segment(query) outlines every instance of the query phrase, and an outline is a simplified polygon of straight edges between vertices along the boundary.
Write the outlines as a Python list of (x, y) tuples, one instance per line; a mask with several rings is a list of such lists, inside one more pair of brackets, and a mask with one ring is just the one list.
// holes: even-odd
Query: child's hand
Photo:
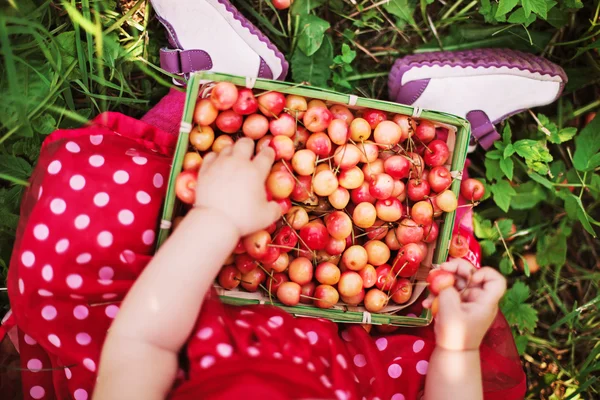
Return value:
[(274, 151), (270, 148), (265, 148), (252, 159), (254, 152), (254, 142), (248, 138), (242, 138), (233, 145), (222, 150), (219, 154), (210, 153), (205, 157), (199, 172), (195, 206), (215, 211), (228, 219), (237, 229), (241, 237), (266, 227), (280, 217), (281, 209), (277, 203), (267, 201), (265, 182), (274, 160)]
[[(506, 279), (494, 269), (487, 267), (476, 270), (471, 263), (463, 259), (453, 259), (441, 265), (441, 269), (454, 273), (457, 280), (455, 286), (441, 291), (439, 295), (439, 310), (435, 320), (436, 345), (449, 350), (478, 350), (483, 338), (498, 313), (498, 304), (506, 289)], [(431, 296), (422, 302), (424, 307), (430, 308), (434, 299)]]

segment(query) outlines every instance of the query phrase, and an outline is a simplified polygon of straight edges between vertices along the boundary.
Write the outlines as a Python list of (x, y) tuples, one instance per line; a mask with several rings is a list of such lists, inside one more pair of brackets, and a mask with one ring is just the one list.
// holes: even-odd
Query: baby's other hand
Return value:
[(254, 142), (248, 138), (241, 138), (234, 145), (225, 148), (219, 153), (210, 153), (205, 157), (198, 176), (195, 207), (216, 211), (228, 219), (239, 231), (240, 237), (249, 234), (266, 227), (280, 217), (281, 209), (276, 202), (268, 202), (265, 186), (265, 181), (270, 171), (275, 155), (273, 149), (265, 148), (253, 158), (254, 150)]
[[(463, 259), (452, 259), (439, 267), (456, 275), (456, 281), (455, 286), (442, 290), (439, 294), (439, 310), (435, 319), (436, 345), (449, 350), (477, 350), (498, 312), (498, 304), (506, 290), (506, 279), (493, 268), (485, 267), (478, 270), (469, 262)], [(434, 298), (431, 296), (422, 302), (424, 307), (430, 308)]]

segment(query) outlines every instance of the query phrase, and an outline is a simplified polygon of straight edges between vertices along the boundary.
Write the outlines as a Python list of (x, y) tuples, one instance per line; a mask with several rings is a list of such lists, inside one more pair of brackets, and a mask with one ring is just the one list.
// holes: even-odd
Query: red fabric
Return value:
[[(9, 271), (9, 295), (19, 332), (24, 399), (91, 399), (102, 343), (120, 302), (151, 257), (156, 225), (162, 204), (175, 136), (120, 114), (108, 113), (100, 116), (89, 126), (80, 129), (54, 132), (46, 141), (22, 204), (20, 227)], [(266, 306), (242, 307), (225, 306), (211, 297), (206, 302), (185, 352), (185, 369), (172, 394), (173, 399), (212, 398), (216, 399), (245, 398), (344, 398), (417, 399), (422, 390), (428, 361), (434, 345), (432, 328), (405, 329), (388, 336), (369, 336), (361, 326), (343, 327), (328, 321), (306, 318), (294, 318), (279, 309)], [(510, 332), (503, 318), (499, 317), (481, 349), (486, 399), (521, 399), (525, 389), (524, 377)], [(409, 311), (419, 313), (420, 304)]]

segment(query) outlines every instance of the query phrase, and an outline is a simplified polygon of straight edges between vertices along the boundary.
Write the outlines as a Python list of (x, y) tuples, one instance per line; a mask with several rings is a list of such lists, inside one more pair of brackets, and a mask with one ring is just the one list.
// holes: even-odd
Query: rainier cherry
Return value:
[(436, 130), (434, 124), (430, 122), (425, 120), (421, 120), (418, 125), (415, 134), (415, 136), (419, 139), (424, 143), (429, 143), (435, 138), (436, 134)]
[(393, 271), (401, 277), (410, 277), (416, 273), (425, 256), (418, 244), (410, 243), (400, 249), (393, 264)]
[(330, 237), (330, 238), (326, 245), (325, 250), (328, 254), (332, 256), (336, 256), (341, 255), (346, 248), (346, 240), (344, 239), (336, 239), (332, 237)]
[(363, 283), (362, 279), (358, 273), (353, 271), (347, 271), (342, 273), (339, 279), (338, 286), (338, 291), (341, 296), (347, 297), (351, 297), (356, 295), (360, 293), (363, 289)]
[(304, 208), (297, 206), (293, 206), (286, 214), (286, 218), (288, 222), (294, 230), (298, 230), (309, 222), (309, 217), (307, 212)]
[(352, 306), (356, 306), (363, 302), (366, 293), (364, 289), (361, 289), (361, 290), (357, 295), (348, 297), (346, 296), (340, 296), (342, 301), (347, 305)]
[(372, 129), (369, 123), (365, 119), (361, 118), (355, 118), (350, 124), (349, 131), (350, 129), (350, 136), (352, 140), (358, 143), (365, 141), (371, 136), (371, 131)]
[(191, 143), (194, 148), (200, 151), (205, 151), (209, 149), (212, 145), (215, 139), (214, 130), (209, 126), (202, 126), (198, 125), (190, 134), (189, 138)]
[(296, 130), (296, 120), (290, 115), (286, 113), (282, 113), (278, 117), (271, 120), (269, 124), (269, 129), (272, 135), (276, 137), (281, 135), (286, 136), (290, 138), (294, 137)]
[(341, 210), (345, 208), (348, 204), (350, 199), (350, 194), (347, 189), (342, 187), (338, 187), (333, 193), (328, 196), (328, 199), (331, 205), (336, 209)]
[(243, 117), (231, 110), (227, 110), (220, 113), (216, 120), (216, 125), (219, 130), (225, 133), (232, 134), (238, 132), (242, 127), (243, 121)]
[(438, 193), (450, 187), (452, 181), (452, 177), (450, 173), (446, 167), (442, 166), (437, 166), (431, 169), (427, 177), (430, 186), (433, 191)]
[(297, 178), (298, 180), (290, 196), (293, 201), (300, 202), (312, 202), (314, 199), (316, 203), (316, 196), (314, 196), (312, 189), (312, 176), (298, 176)]
[(194, 204), (195, 200), (198, 171), (196, 170), (187, 170), (179, 173), (176, 179), (175, 191), (179, 200), (186, 204)]
[(342, 257), (342, 261), (346, 267), (350, 270), (354, 271), (358, 271), (362, 269), (367, 265), (368, 261), (368, 256), (367, 252), (364, 247), (358, 245), (354, 245), (346, 249)]
[(289, 281), (287, 274), (280, 272), (271, 275), (267, 280), (265, 285), (267, 292), (272, 295), (276, 295), (279, 288), (283, 283)]
[(351, 199), (354, 204), (359, 204), (365, 202), (375, 204), (376, 200), (370, 193), (369, 186), (369, 182), (364, 182), (359, 188), (353, 189), (350, 193)]
[(313, 299), (316, 288), (316, 284), (312, 281), (308, 283), (301, 286), (301, 293), (300, 302), (304, 304), (311, 304), (313, 303)]
[(297, 129), (293, 139), (294, 141), (295, 148), (299, 149), (305, 147), (307, 142), (309, 138), (310, 132), (305, 128), (301, 126), (297, 126)]
[(452, 237), (449, 248), (449, 256), (456, 258), (461, 258), (467, 255), (469, 248), (469, 244), (467, 239), (459, 234), (454, 234)]
[(402, 135), (400, 142), (402, 142), (411, 137), (412, 137), (415, 131), (415, 121), (410, 117), (404, 115), (396, 114), (392, 120), (397, 124), (398, 124), (401, 129)]
[(341, 119), (343, 120), (348, 124), (349, 124), (353, 121), (354, 117), (354, 116), (350, 110), (346, 107), (342, 105), (336, 104), (331, 107), (330, 110), (333, 115), (333, 118), (337, 119)]
[(447, 144), (443, 141), (437, 139), (430, 142), (424, 152), (423, 156), (425, 164), (434, 167), (444, 165), (448, 159), (450, 153)]
[(293, 95), (289, 94), (286, 98), (286, 103), (285, 107), (290, 114), (295, 119), (302, 119), (307, 108), (307, 102), (305, 98), (301, 96)]
[(347, 189), (354, 189), (360, 187), (364, 181), (364, 175), (362, 170), (357, 166), (347, 169), (341, 171), (339, 177), (338, 176), (339, 185)]
[(433, 208), (431, 204), (427, 201), (420, 201), (416, 203), (411, 207), (411, 217), (416, 224), (423, 225), (428, 225), (432, 223), (433, 219)]
[(269, 129), (269, 123), (266, 117), (260, 114), (252, 114), (247, 117), (243, 123), (242, 127), (242, 131), (244, 135), (254, 140), (258, 140), (266, 135)]
[(454, 286), (455, 282), (455, 277), (451, 272), (439, 269), (430, 272), (427, 277), (426, 281), (429, 285), (429, 290), (434, 296), (438, 296), (441, 291), (447, 288)]
[(307, 176), (312, 175), (315, 169), (316, 161), (316, 154), (310, 150), (306, 149), (302, 149), (295, 152), (292, 158), (292, 167), (297, 174), (303, 176)]
[(212, 89), (210, 99), (215, 106), (218, 110), (227, 110), (233, 106), (236, 102), (238, 98), (238, 91), (237, 87), (233, 84), (229, 82), (218, 82)]
[(260, 268), (255, 268), (255, 269), (245, 274), (242, 274), (241, 281), (241, 285), (246, 291), (251, 292), (256, 292), (261, 284), (265, 281), (266, 277), (266, 273)]
[(376, 176), (380, 174), (384, 173), (384, 160), (378, 159), (372, 162), (364, 164), (362, 168), (364, 176), (364, 181), (369, 182)]
[(314, 304), (319, 308), (324, 308), (324, 309), (333, 307), (339, 300), (339, 294), (337, 290), (333, 287), (329, 285), (320, 285), (315, 288), (314, 296), (317, 300), (314, 301)]
[(293, 156), (295, 151), (294, 146), (292, 139), (286, 136), (275, 136), (270, 140), (269, 146), (275, 150), (275, 159), (278, 160), (282, 159), (285, 160), (291, 160)]
[(429, 196), (430, 192), (430, 187), (428, 182), (424, 180), (418, 179), (410, 179), (408, 183), (407, 194), (409, 199), (416, 202), (423, 200)]
[(315, 277), (318, 282), (322, 284), (333, 285), (337, 284), (339, 282), (341, 273), (338, 267), (334, 264), (330, 262), (323, 262), (316, 266), (315, 273)]
[(352, 219), (353, 219), (354, 224), (361, 228), (368, 228), (372, 226), (375, 222), (377, 215), (375, 207), (370, 203), (364, 202), (357, 205), (354, 210)]
[(461, 189), (460, 191), (462, 196), (469, 201), (479, 201), (484, 196), (485, 192), (485, 187), (482, 182), (478, 180), (473, 178), (469, 178), (461, 182)]
[(326, 103), (322, 100), (318, 99), (313, 99), (308, 102), (307, 107), (308, 109), (316, 107), (322, 107), (326, 108), (327, 107)]
[(401, 128), (395, 123), (391, 121), (384, 121), (379, 123), (377, 127), (374, 132), (374, 139), (376, 143), (388, 145), (394, 145), (398, 144), (402, 136)]
[(267, 265), (275, 262), (279, 257), (281, 253), (281, 249), (277, 247), (271, 246), (269, 246), (266, 255), (262, 257), (257, 261), (260, 261), (263, 265)]
[(411, 163), (406, 157), (398, 155), (394, 155), (386, 159), (384, 163), (384, 171), (395, 179), (403, 179), (408, 177), (411, 167)]
[(240, 284), (240, 280), (242, 276), (241, 272), (233, 265), (229, 265), (223, 267), (220, 271), (217, 279), (219, 283), (224, 289), (231, 290), (235, 288)]
[(437, 195), (435, 198), (435, 202), (440, 209), (445, 212), (451, 212), (457, 209), (458, 204), (457, 199), (454, 193), (450, 190), (445, 190)]
[(196, 152), (191, 151), (185, 154), (183, 162), (183, 170), (199, 170), (200, 167), (202, 163), (202, 157)]
[(313, 188), (316, 194), (320, 196), (328, 196), (335, 192), (338, 187), (338, 181), (333, 171), (326, 169), (328, 170), (323, 170), (315, 174), (313, 181)]
[(401, 202), (403, 202), (406, 198), (406, 188), (404, 183), (400, 180), (395, 180), (394, 183), (394, 189), (391, 196), (396, 198)]
[(400, 202), (397, 198), (392, 197), (385, 200), (378, 200), (375, 205), (377, 214), (377, 217), (383, 221), (390, 222), (394, 222), (398, 220), (402, 217), (402, 206)]
[(328, 135), (333, 143), (338, 145), (342, 145), (346, 143), (348, 139), (348, 125), (345, 120), (341, 119), (333, 119), (327, 128)]
[(377, 280), (377, 272), (375, 268), (371, 265), (367, 264), (369, 265), (366, 266), (358, 272), (361, 277), (363, 281), (363, 287), (366, 288), (370, 288), (375, 285), (375, 284)]
[(400, 249), (401, 245), (397, 238), (395, 229), (390, 229), (386, 235), (384, 239), (384, 240), (389, 249), (393, 251)]
[(324, 158), (329, 156), (332, 150), (332, 143), (329, 137), (324, 132), (318, 132), (320, 133), (315, 133), (309, 136), (306, 142), (306, 148), (312, 151), (321, 158)]
[(392, 270), (391, 265), (385, 264), (376, 268), (377, 278), (375, 284), (378, 289), (387, 291), (391, 289), (395, 282), (396, 281), (395, 274)]
[(378, 240), (372, 240), (366, 243), (365, 243), (364, 247), (367, 252), (368, 258), (368, 264), (375, 266), (379, 266), (385, 264), (389, 260), (390, 256), (390, 250), (385, 243)]
[(349, 216), (345, 213), (341, 211), (334, 211), (326, 216), (324, 219), (325, 225), (329, 234), (333, 237), (337, 239), (344, 239), (352, 234), (352, 221)]
[(243, 244), (246, 251), (250, 256), (256, 259), (259, 259), (267, 254), (269, 246), (271, 243), (271, 237), (269, 233), (265, 230), (261, 230), (253, 233), (243, 238)]
[(297, 234), (293, 229), (286, 225), (286, 226), (281, 227), (280, 231), (276, 235), (273, 240), (273, 243), (281, 247), (279, 248), (281, 251), (286, 253), (291, 250), (295, 247), (298, 241)]
[(283, 94), (276, 92), (267, 92), (258, 96), (258, 103), (259, 109), (265, 116), (270, 117), (275, 117), (279, 115), (284, 109), (286, 100)]
[(313, 267), (312, 263), (309, 259), (302, 257), (298, 257), (290, 262), (288, 269), (288, 273), (290, 280), (299, 284), (299, 285), (303, 285), (310, 282), (313, 277)]
[(390, 198), (393, 192), (394, 188), (394, 182), (393, 178), (389, 174), (381, 173), (372, 178), (370, 182), (369, 189), (371, 195), (377, 199), (384, 200)]
[(360, 162), (361, 156), (361, 152), (355, 145), (348, 143), (337, 148), (334, 153), (334, 159), (335, 165), (343, 169), (347, 169), (351, 168), (355, 166)]
[(243, 115), (248, 115), (256, 113), (258, 109), (258, 102), (253, 93), (251, 89), (243, 88), (238, 91), (238, 95), (237, 100), (232, 106), (232, 110), (238, 114)]
[(436, 222), (433, 222), (429, 225), (427, 225), (423, 227), (424, 236), (423, 238), (423, 242), (428, 243), (434, 243), (437, 238), (439, 234), (439, 228)]
[(279, 285), (276, 295), (279, 301), (285, 305), (290, 306), (295, 306), (300, 302), (301, 286), (294, 282), (284, 282)]
[(266, 184), (267, 189), (274, 199), (283, 199), (289, 197), (294, 189), (296, 183), (293, 176), (286, 171), (274, 171), (267, 177)]
[(235, 257), (235, 264), (237, 269), (243, 274), (245, 274), (257, 268), (257, 264), (255, 259), (251, 257), (247, 254), (240, 254)]
[(201, 99), (197, 104), (194, 111), (194, 122), (199, 125), (205, 126), (209, 126), (214, 122), (218, 115), (218, 111), (212, 102), (208, 99)]
[(365, 163), (372, 163), (376, 161), (380, 155), (378, 146), (374, 143), (370, 141), (359, 143), (357, 145), (361, 153), (361, 157), (360, 162)]
[(404, 278), (402, 279), (398, 279), (391, 289), (391, 298), (395, 303), (399, 304), (403, 304), (407, 302), (410, 298), (412, 294), (412, 285), (410, 280)]
[(377, 219), (373, 225), (365, 230), (367, 233), (367, 237), (372, 240), (380, 240), (384, 238), (387, 233), (389, 228), (388, 227), (383, 220)]
[(362, 117), (367, 121), (372, 129), (376, 129), (377, 126), (383, 121), (387, 120), (387, 116), (386, 116), (385, 112), (379, 110), (369, 109), (365, 109), (362, 113)]
[(273, 137), (273, 136), (268, 134), (261, 138), (260, 138), (256, 144), (255, 153), (257, 154), (264, 149), (264, 148), (269, 147), (271, 141)]
[(423, 238), (423, 228), (414, 221), (410, 219), (404, 219), (400, 221), (400, 222), (396, 230), (396, 237), (399, 243), (403, 245), (406, 245), (410, 243), (415, 243), (421, 241)]
[(320, 250), (325, 248), (327, 243), (329, 239), (329, 235), (327, 229), (324, 224), (317, 220), (316, 221), (312, 221), (305, 225), (301, 228), (299, 233), (302, 240), (311, 250)]
[(289, 264), (290, 259), (288, 254), (283, 252), (282, 251), (276, 261), (270, 264), (264, 264), (264, 268), (269, 268), (273, 271), (278, 272), (282, 272), (286, 270)]
[(310, 132), (321, 132), (325, 131), (331, 122), (333, 118), (332, 114), (326, 107), (320, 106), (310, 108), (310, 106), (304, 115), (303, 120), (304, 125)]
[(382, 310), (386, 306), (388, 302), (388, 298), (386, 294), (382, 291), (378, 289), (370, 289), (366, 294), (364, 300), (364, 305), (368, 312), (378, 312)]

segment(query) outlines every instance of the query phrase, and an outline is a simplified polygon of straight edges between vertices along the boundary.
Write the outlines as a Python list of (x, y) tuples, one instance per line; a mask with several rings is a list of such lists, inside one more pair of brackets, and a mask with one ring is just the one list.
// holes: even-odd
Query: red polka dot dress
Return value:
[[(104, 113), (82, 129), (56, 131), (46, 140), (21, 207), (21, 218), (9, 271), (8, 287), (21, 357), (24, 399), (70, 399), (83, 400), (91, 398), (103, 341), (126, 293), (151, 258), (176, 136), (137, 120), (115, 113)], [(267, 306), (241, 307), (226, 306), (210, 295), (206, 300), (194, 331), (182, 353), (180, 374), (170, 397), (176, 399), (266, 399), (415, 399), (421, 396), (434, 341), (432, 328), (406, 330), (387, 336), (369, 336), (361, 326), (341, 326), (326, 320), (293, 317), (279, 309)], [(481, 347), (486, 399), (518, 399), (524, 394), (524, 375), (506, 322), (500, 315)], [(178, 93), (172, 95), (174, 101), (183, 101)]]

